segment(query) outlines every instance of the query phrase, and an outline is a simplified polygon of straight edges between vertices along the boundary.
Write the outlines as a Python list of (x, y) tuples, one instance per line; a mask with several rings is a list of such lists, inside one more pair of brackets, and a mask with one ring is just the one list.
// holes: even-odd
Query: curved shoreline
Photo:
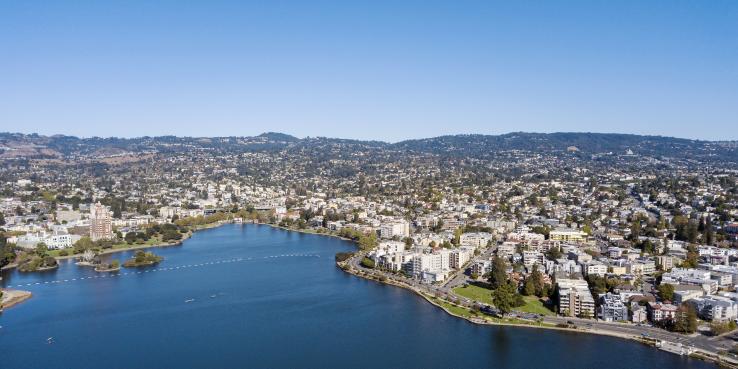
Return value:
[[(407, 285), (390, 280), (381, 280), (361, 270), (355, 270), (346, 261), (335, 263), (340, 269), (347, 273), (363, 279), (408, 290), (450, 315), (478, 325), (504, 326), (552, 330), (562, 332), (592, 334), (623, 339), (656, 347), (656, 340), (634, 335), (612, 331), (592, 328), (584, 329), (564, 327), (557, 326), (549, 323), (545, 324), (523, 319), (515, 318), (519, 322), (486, 316), (482, 314), (482, 318), (476, 318), (459, 315), (440, 303), (435, 301), (433, 296), (430, 296)], [(695, 347), (693, 352), (689, 357), (712, 362), (720, 366), (738, 368), (738, 360), (722, 356), (717, 353)], [(312, 232), (265, 223), (254, 222), (253, 224), (267, 225), (271, 227), (289, 231), (337, 238), (357, 244), (356, 241), (329, 233)], [(441, 301), (460, 309), (464, 309), (472, 315), (472, 310), (445, 300)]]
[[(552, 330), (562, 332), (592, 334), (611, 337), (633, 341), (653, 347), (656, 347), (656, 340), (628, 334), (598, 329), (584, 329), (560, 327), (555, 325), (543, 324), (516, 318), (517, 320), (530, 322), (530, 324), (512, 322), (497, 318), (497, 322), (490, 317), (477, 318), (473, 318), (460, 315), (450, 310), (441, 304), (433, 300), (435, 298), (408, 286), (388, 280), (383, 281), (368, 275), (362, 272), (358, 272), (341, 266), (348, 266), (343, 262), (336, 262), (340, 269), (347, 273), (363, 279), (386, 285), (390, 285), (408, 290), (424, 299), (429, 303), (442, 310), (451, 316), (465, 320), (473, 324), (492, 326), (505, 326), (538, 329)], [(714, 363), (720, 367), (738, 368), (738, 361), (728, 357), (722, 356), (717, 353), (698, 348), (694, 348), (693, 353), (687, 356), (691, 358), (707, 361)], [(457, 308), (466, 310), (471, 314), (471, 310), (465, 307), (443, 300), (444, 302)]]
[[(428, 295), (410, 286), (391, 280), (382, 280), (363, 271), (355, 269), (345, 261), (336, 263), (344, 272), (366, 280), (410, 290), (423, 299), (454, 317), (463, 319), (473, 324), (545, 329), (563, 332), (593, 334), (629, 340), (655, 347), (655, 341), (638, 336), (599, 329), (581, 329), (556, 326), (549, 323), (541, 323), (517, 318), (513, 320), (488, 317), (482, 314), (480, 319), (475, 313), (475, 317), (467, 317), (454, 312), (440, 302), (447, 304), (452, 307), (462, 309), (472, 314), (472, 310), (466, 307)], [(213, 224), (201, 226), (189, 232), (180, 240), (174, 243), (165, 243), (153, 245), (137, 245), (125, 248), (104, 250), (100, 255), (122, 252), (140, 249), (181, 245), (197, 231), (216, 228), (228, 224), (240, 224), (231, 222), (220, 222)], [(695, 348), (693, 354), (688, 357), (709, 361), (721, 366), (738, 368), (738, 361), (703, 349)], [(329, 233), (321, 233), (289, 228), (273, 224), (257, 222), (245, 222), (241, 224), (249, 224), (264, 225), (281, 230), (336, 238), (351, 242), (356, 246), (357, 241)], [(5, 305), (5, 309), (14, 306), (32, 297), (31, 292), (16, 290), (3, 290), (6, 294), (11, 291), (21, 295), (13, 298), (13, 302)], [(71, 259), (80, 255), (70, 255), (63, 257), (57, 257), (57, 259)]]
[(0, 312), (5, 309), (10, 308), (23, 302), (31, 298), (32, 297), (32, 293), (28, 291), (19, 290), (11, 289), (2, 290), (3, 294), (2, 301), (0, 301)]

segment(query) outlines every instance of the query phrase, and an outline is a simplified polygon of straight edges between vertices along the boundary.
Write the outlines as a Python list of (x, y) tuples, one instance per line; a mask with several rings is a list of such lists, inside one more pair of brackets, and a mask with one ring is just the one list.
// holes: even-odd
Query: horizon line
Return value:
[(717, 140), (689, 138), (656, 134), (645, 134), (613, 132), (571, 131), (538, 132), (534, 131), (512, 131), (504, 133), (495, 134), (479, 133), (462, 133), (446, 134), (427, 137), (407, 138), (395, 141), (372, 139), (333, 137), (319, 135), (298, 137), (289, 133), (274, 131), (266, 131), (258, 134), (252, 135), (210, 136), (183, 135), (169, 134), (130, 136), (81, 136), (63, 133), (45, 134), (34, 132), (30, 133), (3, 131), (0, 135), (15, 135), (49, 137), (70, 137), (83, 140), (90, 139), (117, 139), (132, 140), (146, 138), (155, 138), (168, 137), (197, 139), (208, 138), (253, 138), (270, 134), (277, 134), (289, 136), (298, 140), (315, 139), (321, 138), (353, 141), (376, 142), (390, 144), (395, 144), (410, 141), (414, 141), (434, 139), (448, 137), (471, 136), (478, 136), (497, 137), (516, 134), (551, 135), (560, 134), (580, 134), (603, 135), (613, 135), (643, 137), (664, 138), (693, 141), (694, 142), (738, 142), (738, 138)]

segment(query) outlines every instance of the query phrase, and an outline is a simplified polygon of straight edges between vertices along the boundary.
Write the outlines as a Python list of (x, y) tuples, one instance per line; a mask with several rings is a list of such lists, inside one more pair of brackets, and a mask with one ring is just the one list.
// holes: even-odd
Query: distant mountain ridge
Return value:
[(465, 134), (440, 136), (429, 138), (407, 140), (395, 143), (320, 137), (298, 138), (288, 134), (276, 132), (267, 132), (256, 136), (234, 137), (184, 137), (170, 136), (126, 138), (103, 137), (82, 138), (62, 135), (44, 136), (36, 134), (0, 133), (0, 158), (13, 158), (85, 155), (100, 153), (175, 152), (197, 148), (224, 152), (231, 151), (235, 152), (325, 149), (330, 147), (334, 150), (387, 150), (395, 152), (412, 152), (439, 155), (483, 158), (500, 152), (518, 150), (533, 152), (562, 154), (573, 153), (584, 156), (608, 154), (625, 154), (629, 150), (636, 155), (687, 159), (738, 162), (738, 141), (708, 141), (659, 136), (649, 136), (630, 134), (573, 132), (541, 133), (515, 132), (499, 135)]

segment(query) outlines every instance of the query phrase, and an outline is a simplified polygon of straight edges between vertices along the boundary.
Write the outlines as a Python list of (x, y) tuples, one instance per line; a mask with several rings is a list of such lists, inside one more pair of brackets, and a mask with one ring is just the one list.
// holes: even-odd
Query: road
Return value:
[(485, 260), (490, 260), (497, 248), (497, 244), (485, 248), (480, 254), (475, 256), (467, 263), (465, 267), (457, 271), (453, 272), (447, 280), (441, 284), (442, 290), (448, 293), (452, 293), (453, 289), (462, 285), (468, 282), (469, 277), (465, 274), (466, 268), (474, 263)]

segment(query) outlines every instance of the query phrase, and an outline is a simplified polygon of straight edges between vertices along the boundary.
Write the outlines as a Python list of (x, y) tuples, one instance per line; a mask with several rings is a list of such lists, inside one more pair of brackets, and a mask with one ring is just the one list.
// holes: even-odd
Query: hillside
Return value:
[(96, 158), (145, 153), (174, 153), (201, 150), (227, 153), (296, 151), (313, 153), (320, 156), (327, 156), (332, 153), (340, 153), (380, 151), (397, 154), (404, 152), (424, 153), (442, 156), (485, 158), (503, 152), (518, 150), (536, 153), (562, 155), (567, 154), (570, 148), (575, 147), (577, 155), (585, 159), (606, 155), (623, 155), (629, 151), (638, 156), (665, 157), (703, 161), (738, 163), (738, 150), (735, 142), (713, 142), (658, 136), (648, 136), (624, 134), (582, 133), (565, 132), (548, 134), (519, 132), (500, 135), (453, 135), (411, 140), (394, 143), (319, 137), (302, 139), (282, 133), (270, 132), (250, 137), (219, 137), (205, 138), (168, 136), (128, 138), (80, 138), (60, 135), (44, 136), (34, 134), (0, 133), (0, 159), (54, 158), (87, 156)]

